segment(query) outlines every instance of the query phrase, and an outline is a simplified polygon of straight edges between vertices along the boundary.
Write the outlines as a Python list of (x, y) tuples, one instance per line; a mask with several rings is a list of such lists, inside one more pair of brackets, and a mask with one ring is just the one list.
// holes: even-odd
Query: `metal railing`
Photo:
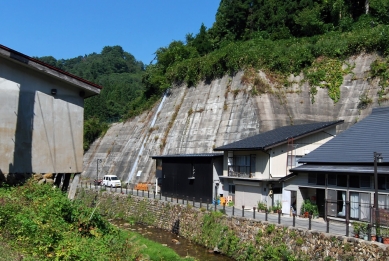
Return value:
[[(124, 187), (118, 187), (114, 188), (94, 185), (93, 183), (83, 182), (79, 186), (83, 189), (90, 189), (102, 191), (104, 190), (114, 193), (118, 193), (140, 197), (156, 199), (173, 204), (179, 204), (208, 210), (219, 211), (229, 216), (243, 217), (261, 221), (309, 230), (313, 230), (338, 235), (353, 236), (353, 230), (351, 225), (350, 227), (350, 220), (344, 219), (338, 219), (339, 215), (334, 217), (327, 215), (327, 219), (319, 218), (315, 218), (311, 215), (305, 218), (301, 215), (276, 213), (258, 211), (257, 207), (249, 208), (242, 206), (232, 206), (215, 204), (215, 201), (205, 200), (201, 198), (190, 197), (182, 195), (165, 193), (161, 194), (154, 191), (135, 190), (134, 188)], [(334, 202), (327, 201), (326, 204), (333, 204)], [(351, 202), (344, 204), (349, 206)]]
[(248, 166), (239, 166), (231, 165), (233, 166), (229, 166), (228, 172), (228, 176), (233, 177), (249, 178), (253, 177), (252, 176), (250, 172), (250, 167)]
[[(331, 200), (326, 200), (325, 208), (326, 212), (326, 216), (330, 218), (338, 218), (346, 220), (355, 220), (376, 223), (375, 216), (375, 209), (373, 204), (369, 203), (362, 203), (358, 201)], [(389, 206), (385, 204), (379, 204), (379, 218), (378, 222), (381, 224), (389, 225)]]

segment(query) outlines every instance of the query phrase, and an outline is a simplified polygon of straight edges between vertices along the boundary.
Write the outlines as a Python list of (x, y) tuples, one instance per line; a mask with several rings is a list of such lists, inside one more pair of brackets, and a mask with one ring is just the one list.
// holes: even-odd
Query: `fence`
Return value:
[[(87, 182), (83, 182), (79, 185), (84, 189), (92, 189), (102, 191), (108, 191), (114, 193), (119, 193), (169, 202), (173, 204), (178, 204), (187, 205), (205, 210), (219, 211), (229, 216), (233, 216), (249, 218), (260, 221), (266, 221), (270, 223), (278, 224), (286, 226), (290, 226), (308, 230), (313, 230), (338, 235), (353, 236), (353, 230), (351, 225), (350, 227), (350, 219), (338, 219), (342, 216), (337, 212), (337, 215), (333, 216), (327, 215), (327, 218), (313, 218), (311, 214), (307, 217), (299, 216), (295, 214), (289, 215), (279, 213), (261, 212), (255, 207), (249, 209), (244, 206), (235, 206), (219, 205), (204, 199), (185, 196), (184, 195), (155, 193), (155, 191), (146, 190), (142, 190), (126, 187), (121, 187), (113, 188), (100, 186)], [(330, 204), (338, 204), (338, 202), (327, 201), (326, 209), (330, 207)], [(351, 202), (345, 202), (345, 206), (350, 207)]]
[(378, 212), (379, 216), (377, 221), (376, 218), (376, 210), (373, 204), (369, 203), (365, 203), (358, 201), (331, 200), (327, 200), (325, 210), (326, 208), (326, 218), (340, 218), (346, 220), (355, 220), (373, 223), (377, 222), (382, 225), (389, 226), (389, 206), (385, 204), (378, 204)]

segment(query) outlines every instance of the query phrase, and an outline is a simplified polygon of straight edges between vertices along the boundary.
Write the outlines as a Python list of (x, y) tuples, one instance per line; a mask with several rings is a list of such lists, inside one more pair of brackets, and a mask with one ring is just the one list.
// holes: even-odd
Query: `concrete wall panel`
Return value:
[[(0, 113), (1, 117), (0, 126), (0, 144), (3, 156), (0, 160), (0, 169), (2, 173), (76, 173), (82, 171), (83, 147), (83, 98), (79, 96), (79, 89), (75, 86), (58, 79), (53, 78), (28, 67), (0, 57)], [(52, 94), (52, 89), (56, 89), (56, 94)]]
[(0, 171), (7, 174), (10, 164), (13, 164), (14, 151), (15, 143), (15, 133), (17, 122), (17, 118), (20, 86), (15, 82), (2, 78), (0, 78), (0, 114), (2, 118), (0, 122), (0, 142), (1, 146), (2, 154), (0, 158)]

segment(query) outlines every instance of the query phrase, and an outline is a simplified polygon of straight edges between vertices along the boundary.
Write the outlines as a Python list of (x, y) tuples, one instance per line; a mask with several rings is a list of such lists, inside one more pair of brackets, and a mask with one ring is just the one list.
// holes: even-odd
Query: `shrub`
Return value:
[(269, 224), (266, 229), (266, 233), (269, 234), (271, 234), (275, 229), (275, 225), (273, 224)]
[(307, 200), (305, 200), (301, 207), (301, 211), (300, 209), (301, 214), (308, 212), (310, 215), (317, 216), (319, 215), (319, 213), (317, 205), (312, 203), (308, 198)]
[(266, 203), (262, 202), (257, 201), (259, 202), (257, 203), (258, 205), (258, 210), (264, 211), (267, 210), (267, 206)]
[[(35, 182), (29, 181), (23, 186), (7, 188), (0, 188), (0, 229), (1, 239), (6, 241), (14, 250), (19, 251), (29, 260), (29, 255), (41, 260), (144, 260), (148, 254), (143, 247), (144, 243), (139, 243), (140, 237), (133, 237), (133, 233), (128, 232), (117, 229), (101, 216), (94, 208), (87, 207), (80, 200), (70, 201), (65, 194), (49, 185), (39, 185)], [(169, 260), (180, 260), (176, 254), (174, 259)], [(163, 255), (161, 259), (168, 260)]]

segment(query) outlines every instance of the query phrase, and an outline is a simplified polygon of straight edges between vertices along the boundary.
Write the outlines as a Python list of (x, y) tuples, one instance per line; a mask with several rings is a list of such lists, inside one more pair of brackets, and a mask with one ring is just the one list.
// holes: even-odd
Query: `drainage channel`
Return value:
[(132, 225), (123, 221), (117, 220), (111, 222), (120, 227), (126, 229), (136, 232), (140, 234), (144, 237), (148, 239), (166, 246), (172, 249), (179, 255), (182, 257), (190, 256), (196, 258), (197, 260), (218, 261), (233, 261), (233, 259), (223, 255), (215, 253), (211, 250), (209, 250), (202, 246), (196, 244), (184, 238), (170, 232), (157, 228), (140, 224), (136, 224)]

